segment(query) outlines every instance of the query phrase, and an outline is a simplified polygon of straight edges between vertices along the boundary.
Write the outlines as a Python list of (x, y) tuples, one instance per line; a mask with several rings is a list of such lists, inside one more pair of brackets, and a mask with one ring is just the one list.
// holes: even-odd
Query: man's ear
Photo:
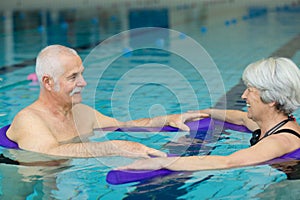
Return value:
[(54, 82), (52, 78), (48, 75), (44, 75), (42, 78), (42, 83), (45, 89), (49, 91), (51, 91), (53, 87)]

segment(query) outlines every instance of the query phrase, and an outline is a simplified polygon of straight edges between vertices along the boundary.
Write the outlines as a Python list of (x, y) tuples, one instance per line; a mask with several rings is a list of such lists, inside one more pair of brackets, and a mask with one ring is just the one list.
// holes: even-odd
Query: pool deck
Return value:
[[(220, 99), (216, 104), (214, 107), (217, 108), (224, 108), (224, 101), (226, 104), (226, 108), (229, 109), (233, 109), (242, 110), (245, 106), (245, 101), (241, 99), (241, 96), (246, 88), (242, 80), (240, 80), (238, 84), (233, 87), (222, 97)], [(300, 51), (300, 34), (297, 35), (297, 36), (293, 38), (288, 42), (284, 45), (282, 46), (271, 54), (270, 57), (282, 57), (293, 58), (294, 55), (299, 51)]]

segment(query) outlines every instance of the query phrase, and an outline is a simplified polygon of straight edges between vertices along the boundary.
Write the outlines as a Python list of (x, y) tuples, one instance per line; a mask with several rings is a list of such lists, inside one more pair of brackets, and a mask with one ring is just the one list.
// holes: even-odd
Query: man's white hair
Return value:
[(65, 67), (61, 66), (61, 62), (60, 58), (62, 55), (69, 54), (78, 56), (77, 52), (73, 49), (60, 45), (50, 45), (41, 50), (41, 51), (38, 55), (36, 61), (36, 67), (35, 71), (40, 84), (41, 84), (42, 78), (44, 75), (48, 75), (53, 78), (55, 85), (55, 90), (58, 91), (59, 89), (58, 79), (64, 72), (64, 68)]

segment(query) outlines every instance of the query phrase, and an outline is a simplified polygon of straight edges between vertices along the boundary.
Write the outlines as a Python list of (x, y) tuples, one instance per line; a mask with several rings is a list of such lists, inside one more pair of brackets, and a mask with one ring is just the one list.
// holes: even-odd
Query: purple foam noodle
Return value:
[[(181, 173), (179, 172), (166, 169), (159, 169), (157, 170), (113, 170), (109, 171), (106, 177), (106, 181), (110, 184), (115, 185), (128, 183), (146, 180), (151, 178), (165, 176), (176, 173)], [(168, 157), (175, 157), (180, 155), (172, 154), (168, 154)]]
[(277, 158), (275, 158), (264, 163), (267, 164), (273, 164), (287, 161), (294, 160), (300, 160), (300, 148), (297, 149), (289, 153), (283, 155)]
[(7, 148), (14, 149), (19, 149), (19, 148), (18, 144), (11, 140), (7, 137), (6, 133), (10, 126), (11, 125), (7, 125), (3, 127), (0, 130), (0, 146)]
[[(209, 129), (214, 129), (215, 126), (223, 126), (224, 129), (229, 129), (238, 131), (243, 132), (251, 132), (245, 126), (233, 124), (233, 123), (226, 122), (219, 120), (208, 118), (204, 118), (204, 119), (193, 121), (186, 122), (186, 124), (190, 129), (190, 131), (206, 131)], [(178, 128), (170, 126), (166, 126), (162, 127), (109, 127), (100, 129), (98, 130), (110, 131), (131, 132), (176, 132), (180, 131)]]
[(113, 170), (109, 171), (106, 177), (107, 184), (108, 183), (114, 185), (129, 183), (134, 182), (141, 181), (149, 179), (156, 177), (165, 176), (175, 173), (179, 173), (177, 172), (166, 169), (160, 169), (158, 170)]
[[(133, 132), (154, 132), (158, 131), (169, 132), (176, 132), (180, 131), (179, 129), (174, 127), (169, 126), (165, 126), (163, 127), (122, 127), (120, 128), (110, 127), (102, 129), (102, 130), (109, 131), (114, 131)], [(0, 146), (7, 148), (19, 149), (18, 144), (13, 141), (12, 141), (7, 137), (6, 133), (10, 125), (6, 125), (0, 129)], [(190, 127), (191, 131), (197, 131), (201, 130), (202, 131), (206, 131), (211, 119), (208, 118), (206, 119), (191, 122), (187, 122), (187, 125)]]

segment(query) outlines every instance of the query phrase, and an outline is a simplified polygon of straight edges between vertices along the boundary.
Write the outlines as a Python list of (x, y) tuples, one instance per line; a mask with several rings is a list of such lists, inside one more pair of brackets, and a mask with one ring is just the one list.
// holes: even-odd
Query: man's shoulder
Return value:
[(43, 120), (42, 119), (40, 115), (39, 116), (38, 111), (31, 106), (28, 106), (17, 113), (13, 120), (12, 125), (14, 125), (23, 126), (24, 124), (28, 126), (33, 123), (38, 123)]
[(30, 106), (28, 107), (27, 107), (18, 112), (16, 116), (15, 116), (7, 133), (8, 137), (12, 140), (17, 142), (20, 135), (19, 133), (22, 133), (23, 137), (25, 134), (23, 134), (31, 131), (34, 126), (32, 125), (40, 123), (41, 120), (39, 116), (35, 113), (33, 109), (32, 110)]

